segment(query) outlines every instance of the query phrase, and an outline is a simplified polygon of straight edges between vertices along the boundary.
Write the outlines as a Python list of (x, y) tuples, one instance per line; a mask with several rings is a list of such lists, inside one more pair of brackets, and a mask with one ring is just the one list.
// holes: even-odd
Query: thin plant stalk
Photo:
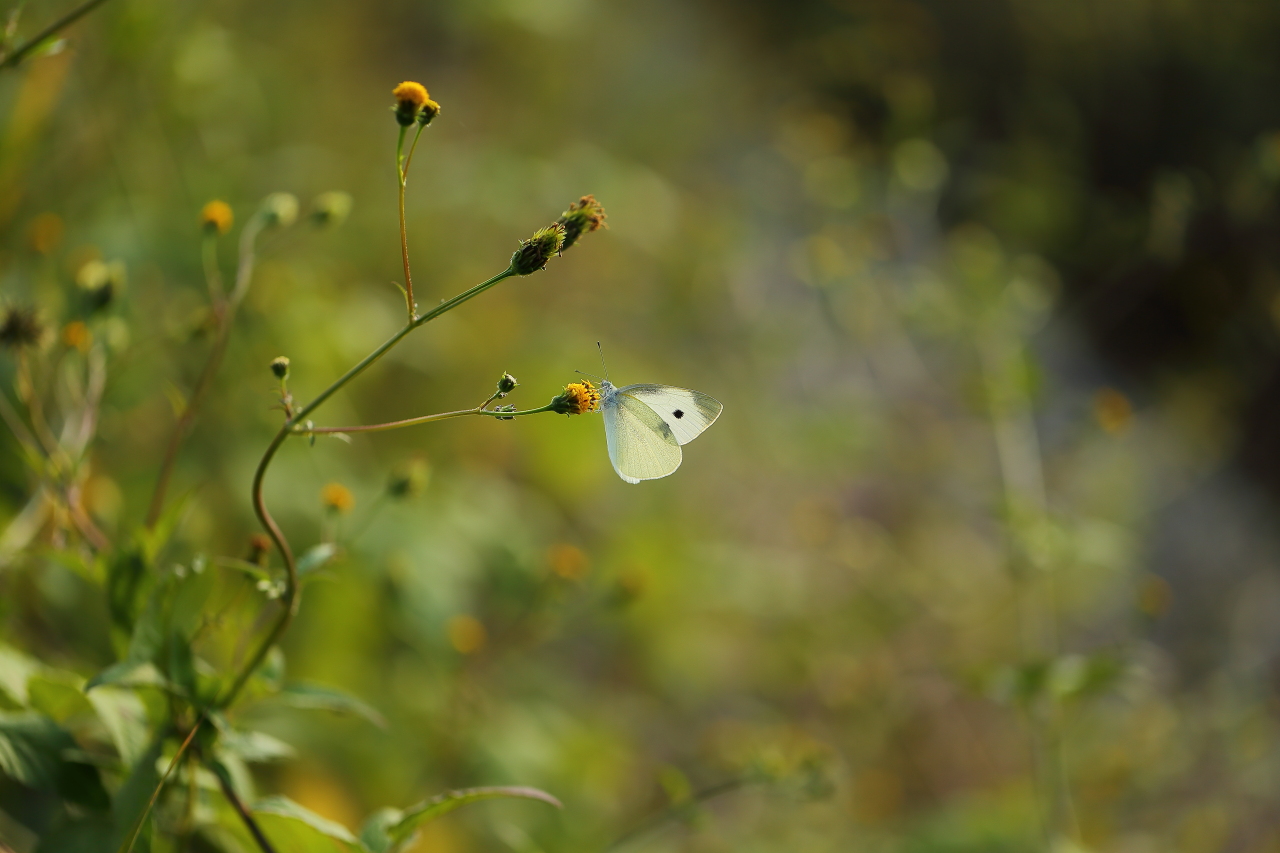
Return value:
[(139, 815), (134, 824), (130, 837), (121, 847), (119, 853), (131, 853), (147, 817), (151, 812), (165, 783), (174, 770), (205, 719), (202, 715), (197, 718), (194, 724), (167, 767), (164, 773), (158, 782), (147, 805)]
[(220, 766), (215, 765), (211, 768), (218, 780), (222, 792), (239, 816), (263, 853), (275, 853), (274, 848), (265, 835), (253, 817), (247, 806), (235, 791), (224, 769)]
[(428, 312), (411, 320), (402, 328), (284, 422), (268, 446), (255, 471), (252, 488), (252, 502), (256, 516), (283, 559), (286, 571), (285, 588), (281, 596), (282, 609), (267, 636), (246, 663), (218, 703), (224, 707), (230, 704), (243, 688), (269, 651), (287, 629), (296, 614), (298, 603), (298, 578), (295, 558), (286, 538), (267, 508), (263, 493), (265, 475), (276, 453), (288, 437), (297, 432), (296, 427), (335, 393), (375, 363), (412, 331), (483, 292), (516, 273), (509, 267), (504, 271), (450, 299)]
[(341, 434), (365, 432), (378, 432), (473, 415), (487, 416), (504, 419), (541, 413), (552, 410), (552, 404), (524, 411), (498, 411), (488, 410), (481, 407), (423, 416), (379, 424), (344, 427), (304, 427), (294, 431), (300, 435), (323, 434)]
[(216, 338), (191, 394), (171, 433), (162, 461), (145, 522), (146, 529), (153, 529), (163, 511), (167, 491), (178, 453), (194, 422), (201, 404), (221, 366), (228, 344), (235, 314), (248, 290), (256, 258), (254, 246), (255, 242), (265, 223), (263, 217), (258, 213), (242, 228), (239, 249), (239, 260), (235, 284), (230, 297), (223, 297), (221, 279), (216, 260), (209, 246), (212, 238), (206, 238), (205, 253), (205, 267), (216, 323)]
[(0, 70), (17, 66), (26, 55), (41, 45), (48, 39), (73, 23), (104, 2), (106, 0), (85, 0), (87, 1), (69, 12), (26, 41), (12, 52), (0, 58)]

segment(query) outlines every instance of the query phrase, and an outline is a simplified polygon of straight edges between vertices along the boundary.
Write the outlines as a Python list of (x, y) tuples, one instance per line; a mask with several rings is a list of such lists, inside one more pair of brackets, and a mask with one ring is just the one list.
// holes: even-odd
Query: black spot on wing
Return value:
[(678, 419), (683, 418), (684, 414), (682, 410), (677, 409), (673, 413), (674, 417)]

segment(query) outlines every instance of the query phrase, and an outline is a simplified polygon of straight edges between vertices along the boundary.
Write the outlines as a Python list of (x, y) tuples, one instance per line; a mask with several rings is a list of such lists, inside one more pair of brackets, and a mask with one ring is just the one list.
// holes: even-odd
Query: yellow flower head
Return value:
[(88, 351), (92, 341), (92, 336), (84, 321), (74, 321), (63, 327), (61, 334), (62, 342), (66, 347), (76, 349), (83, 353)]
[(565, 235), (561, 251), (566, 250), (577, 241), (582, 234), (595, 231), (603, 227), (607, 228), (605, 211), (592, 195), (585, 195), (576, 203), (572, 203), (557, 222), (565, 228)]
[(200, 217), (201, 225), (206, 231), (220, 235), (228, 233), (234, 223), (234, 215), (229, 205), (222, 201), (216, 199), (207, 203), (202, 209)]
[(321, 501), (323, 506), (330, 511), (343, 514), (350, 512), (354, 506), (355, 500), (351, 492), (342, 484), (332, 481), (321, 489)]
[(558, 413), (574, 415), (597, 411), (599, 405), (600, 394), (590, 381), (585, 380), (580, 383), (572, 383), (566, 386), (563, 392), (551, 401), (551, 411)]
[(397, 121), (400, 125), (407, 127), (418, 121), (424, 125), (428, 124), (440, 111), (439, 104), (430, 99), (427, 89), (419, 83), (405, 80), (392, 91), (397, 103), (394, 109)]

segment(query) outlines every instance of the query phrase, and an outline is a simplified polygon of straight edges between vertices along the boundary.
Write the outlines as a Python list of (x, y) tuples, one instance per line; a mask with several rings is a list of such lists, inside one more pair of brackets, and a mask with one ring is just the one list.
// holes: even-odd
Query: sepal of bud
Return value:
[(288, 379), (290, 371), (290, 358), (283, 356), (275, 358), (270, 365), (273, 375), (278, 379), (283, 381)]
[[(439, 105), (430, 99), (426, 88), (418, 83), (406, 80), (393, 89), (393, 95), (396, 99), (394, 110), (397, 123), (404, 127), (408, 127), (420, 120), (420, 114), (429, 103), (435, 108), (431, 118), (439, 112)], [(430, 122), (429, 117), (424, 123)]]
[(518, 275), (528, 275), (544, 268), (551, 257), (560, 253), (564, 241), (565, 231), (564, 226), (555, 223), (537, 231), (528, 239), (521, 242), (520, 246), (512, 256), (510, 264), (513, 272)]
[(519, 384), (515, 377), (508, 373), (504, 373), (497, 383), (497, 392), (500, 397), (504, 397), (516, 388)]

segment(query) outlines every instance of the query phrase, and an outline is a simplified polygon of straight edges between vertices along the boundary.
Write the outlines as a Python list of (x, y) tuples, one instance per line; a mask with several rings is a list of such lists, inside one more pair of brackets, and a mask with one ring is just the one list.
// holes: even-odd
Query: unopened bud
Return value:
[(527, 275), (544, 268), (551, 257), (559, 253), (564, 242), (565, 230), (559, 223), (555, 223), (534, 233), (530, 239), (522, 241), (518, 250), (511, 257), (511, 270), (518, 275)]
[(288, 378), (290, 370), (290, 358), (281, 356), (274, 359), (271, 363), (271, 370), (275, 377), (282, 381)]
[(518, 382), (515, 377), (508, 373), (504, 373), (497, 383), (497, 392), (500, 397), (504, 397), (518, 386)]

